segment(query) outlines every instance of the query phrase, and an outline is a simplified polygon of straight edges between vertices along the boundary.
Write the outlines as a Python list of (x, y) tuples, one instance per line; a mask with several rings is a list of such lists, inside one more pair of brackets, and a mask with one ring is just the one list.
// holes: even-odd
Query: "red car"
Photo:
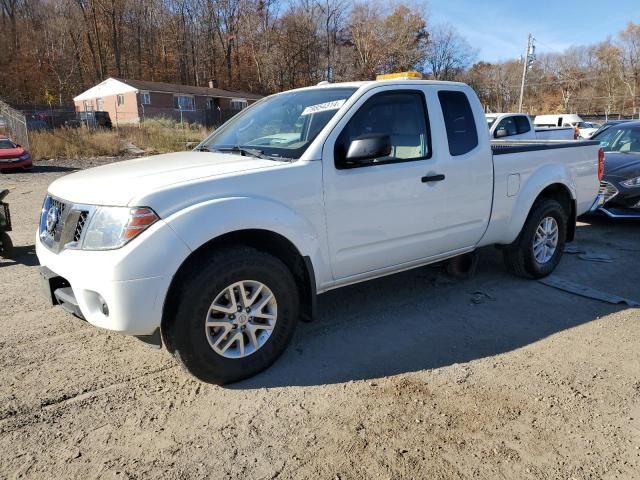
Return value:
[(32, 160), (30, 154), (23, 148), (19, 145), (14, 143), (7, 137), (0, 136), (0, 171), (20, 169), (25, 170), (30, 170), (32, 167)]

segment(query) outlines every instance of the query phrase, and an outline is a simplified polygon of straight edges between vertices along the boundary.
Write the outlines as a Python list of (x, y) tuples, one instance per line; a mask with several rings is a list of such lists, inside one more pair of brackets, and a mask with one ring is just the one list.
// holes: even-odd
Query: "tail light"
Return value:
[(605, 156), (603, 148), (599, 148), (598, 153), (598, 175), (599, 181), (601, 181), (604, 175), (604, 162)]

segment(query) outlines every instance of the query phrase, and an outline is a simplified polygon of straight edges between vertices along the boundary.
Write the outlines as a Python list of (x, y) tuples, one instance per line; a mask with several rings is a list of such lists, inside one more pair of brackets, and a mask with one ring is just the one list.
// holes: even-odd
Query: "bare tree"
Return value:
[(352, 9), (349, 28), (352, 43), (355, 49), (356, 55), (356, 77), (359, 79), (369, 78), (373, 77), (381, 64), (384, 56), (383, 49), (383, 38), (381, 32), (382, 28), (381, 13), (378, 4), (374, 3), (365, 2), (355, 5)]
[(622, 79), (631, 97), (633, 114), (638, 114), (637, 98), (638, 96), (638, 87), (640, 83), (640, 24), (634, 24), (630, 21), (626, 28), (619, 35), (621, 47), (622, 65), (623, 72)]
[(598, 74), (599, 82), (603, 85), (607, 100), (605, 108), (605, 113), (607, 116), (611, 114), (613, 110), (618, 92), (617, 88), (620, 83), (621, 77), (621, 49), (608, 40), (599, 44), (595, 49), (595, 54), (598, 60)]
[(434, 79), (441, 80), (451, 80), (468, 67), (477, 56), (477, 51), (473, 49), (466, 39), (459, 34), (455, 28), (450, 25), (438, 25), (431, 29), (429, 41), (426, 47), (425, 58), (425, 65), (428, 72)]

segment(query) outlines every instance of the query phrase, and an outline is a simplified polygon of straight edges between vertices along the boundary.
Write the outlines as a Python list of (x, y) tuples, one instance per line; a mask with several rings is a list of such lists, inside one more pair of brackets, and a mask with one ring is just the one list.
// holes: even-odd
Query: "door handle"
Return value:
[(425, 176), (421, 178), (422, 183), (436, 182), (445, 180), (445, 175), (443, 174), (437, 174), (435, 175), (431, 175)]

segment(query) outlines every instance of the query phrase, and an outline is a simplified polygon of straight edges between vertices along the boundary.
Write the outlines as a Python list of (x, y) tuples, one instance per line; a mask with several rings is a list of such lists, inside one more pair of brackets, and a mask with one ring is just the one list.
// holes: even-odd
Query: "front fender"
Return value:
[(268, 198), (239, 196), (215, 199), (194, 205), (180, 211), (165, 219), (167, 223), (193, 252), (208, 242), (224, 234), (244, 230), (266, 230), (281, 235), (290, 241), (302, 255), (310, 257), (318, 280), (330, 274), (324, 261), (319, 234), (310, 221), (283, 204)]

